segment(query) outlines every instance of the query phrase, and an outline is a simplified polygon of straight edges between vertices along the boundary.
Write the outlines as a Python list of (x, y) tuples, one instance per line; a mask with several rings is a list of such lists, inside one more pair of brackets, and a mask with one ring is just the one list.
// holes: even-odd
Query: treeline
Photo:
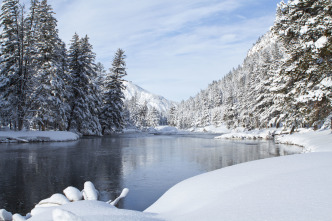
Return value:
[(128, 127), (136, 127), (137, 129), (144, 130), (147, 128), (152, 127), (156, 127), (162, 125), (167, 125), (167, 114), (162, 112), (163, 111), (158, 110), (154, 107), (149, 107), (148, 103), (144, 102), (143, 104), (139, 102), (138, 96), (136, 93), (131, 99), (127, 100), (126, 99), (124, 103), (125, 109), (125, 120)]
[(251, 129), (255, 128), (282, 127), (292, 129), (304, 127), (318, 128), (330, 125), (330, 121), (332, 109), (332, 23), (332, 8), (330, 0), (299, 0), (290, 1), (286, 4), (282, 2), (278, 7), (275, 24), (267, 34), (260, 38), (248, 54), (242, 65), (233, 70), (219, 81), (215, 81), (197, 95), (181, 103), (178, 107), (171, 109), (168, 120), (170, 124), (182, 128), (201, 127), (205, 126), (226, 124), (229, 128), (240, 127)]
[(85, 135), (99, 135), (117, 130), (122, 130), (124, 124), (123, 119), (123, 78), (126, 74), (125, 52), (120, 49), (115, 54), (111, 68), (107, 74), (100, 62), (96, 65), (95, 54), (87, 36), (80, 38), (75, 32), (68, 50), (58, 34), (57, 23), (53, 10), (46, 0), (41, 1), (31, 0), (29, 12), (25, 13), (24, 6), (17, 0), (3, 0), (0, 18), (1, 31), (0, 40), (1, 45), (0, 52), (0, 120), (1, 126), (8, 126), (14, 130), (30, 129), (49, 130), (73, 130)]

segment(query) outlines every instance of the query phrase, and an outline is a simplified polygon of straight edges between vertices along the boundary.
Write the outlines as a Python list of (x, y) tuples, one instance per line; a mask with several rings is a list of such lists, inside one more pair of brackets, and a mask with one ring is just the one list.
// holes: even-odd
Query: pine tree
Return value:
[(112, 65), (109, 72), (106, 77), (105, 82), (103, 100), (103, 104), (102, 113), (100, 117), (102, 128), (103, 133), (107, 132), (111, 132), (115, 130), (122, 130), (124, 125), (124, 119), (123, 115), (124, 107), (123, 99), (124, 99), (123, 91), (124, 87), (123, 82), (124, 81), (123, 77), (127, 75), (126, 70), (125, 53), (122, 49), (118, 49), (114, 57)]
[(146, 116), (147, 125), (150, 127), (157, 127), (160, 123), (160, 119), (161, 117), (159, 113), (156, 109), (157, 108), (152, 107), (152, 108), (148, 110), (147, 117)]
[(76, 33), (73, 37), (68, 56), (70, 77), (71, 81), (71, 96), (69, 97), (70, 103), (70, 110), (68, 118), (68, 125), (67, 130), (72, 129), (86, 135), (101, 135), (101, 128), (98, 116), (98, 108), (96, 104), (96, 85), (94, 85), (96, 75), (95, 55), (92, 51), (92, 47), (87, 37), (80, 39)]
[(44, 0), (34, 8), (34, 19), (36, 23), (34, 30), (34, 47), (37, 56), (35, 56), (33, 61), (35, 74), (33, 80), (32, 109), (33, 109), (32, 122), (42, 128), (42, 130), (51, 129), (64, 129), (66, 125), (66, 112), (68, 111), (69, 107), (65, 100), (66, 87), (65, 82), (68, 78), (67, 73), (64, 69), (63, 62), (66, 58), (64, 45), (58, 36), (57, 21), (53, 16), (54, 13), (50, 5), (48, 5), (46, 0)]
[(25, 117), (27, 110), (26, 106), (28, 94), (27, 92), (28, 88), (27, 88), (29, 77), (27, 72), (25, 72), (24, 65), (24, 26), (23, 7), (20, 5), (18, 0), (4, 0), (1, 8), (0, 23), (2, 30), (0, 38), (1, 44), (1, 61), (0, 84), (0, 93), (1, 103), (0, 105), (3, 119), (1, 120), (11, 125), (15, 129), (22, 130)]
[(296, 127), (311, 126), (318, 127), (331, 112), (332, 89), (329, 82), (332, 82), (331, 72), (332, 66), (331, 54), (332, 52), (332, 39), (331, 35), (332, 25), (332, 6), (330, 0), (321, 0), (317, 1), (311, 0), (301, 0), (299, 1), (291, 1), (287, 4), (281, 3), (278, 8), (276, 21), (273, 30), (278, 35), (280, 40), (287, 46), (287, 53), (290, 55), (281, 68), (280, 75), (283, 80), (284, 86), (280, 92), (283, 96), (283, 102), (285, 106), (285, 110), (288, 114), (287, 126)]

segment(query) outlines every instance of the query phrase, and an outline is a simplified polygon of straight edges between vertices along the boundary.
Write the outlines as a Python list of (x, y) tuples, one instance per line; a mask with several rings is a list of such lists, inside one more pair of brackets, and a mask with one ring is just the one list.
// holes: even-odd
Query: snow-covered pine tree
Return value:
[(1, 61), (0, 84), (0, 101), (1, 99), (0, 108), (3, 123), (11, 125), (15, 129), (22, 130), (25, 117), (27, 111), (26, 102), (28, 95), (27, 90), (28, 90), (27, 86), (29, 78), (28, 73), (25, 72), (24, 63), (24, 26), (23, 7), (20, 5), (18, 0), (4, 0), (1, 7), (0, 24), (2, 30), (0, 35), (1, 51)]
[(64, 130), (66, 127), (66, 113), (69, 109), (69, 105), (65, 102), (66, 82), (68, 79), (67, 73), (63, 63), (66, 58), (65, 55), (66, 54), (64, 45), (58, 35), (57, 22), (53, 15), (54, 13), (50, 5), (48, 5), (47, 0), (44, 0), (39, 3), (35, 1), (31, 13), (31, 20), (35, 22), (33, 29), (33, 36), (34, 42), (33, 47), (36, 52), (33, 58), (33, 68), (34, 72), (33, 81), (33, 93), (31, 97), (31, 109), (32, 107), (31, 116), (33, 125), (38, 125), (40, 129), (44, 130), (49, 129), (57, 129)]
[(123, 77), (127, 75), (126, 70), (126, 64), (125, 60), (126, 56), (124, 51), (122, 49), (118, 49), (115, 55), (109, 72), (106, 76), (104, 87), (103, 104), (102, 113), (101, 111), (100, 121), (102, 126), (102, 130), (103, 134), (108, 133), (115, 131), (122, 130), (124, 125), (124, 118), (123, 114), (124, 108), (124, 101), (123, 103), (124, 96), (123, 91), (124, 87), (123, 82), (124, 81)]
[(156, 126), (160, 125), (160, 121), (161, 117), (159, 113), (156, 109), (157, 108), (152, 107), (152, 108), (148, 110), (147, 117), (146, 122), (147, 120), (147, 125), (150, 127), (158, 127)]
[(68, 118), (68, 123), (67, 130), (75, 130), (85, 135), (101, 135), (101, 128), (98, 117), (98, 110), (96, 104), (96, 91), (94, 83), (95, 82), (96, 74), (95, 55), (92, 51), (92, 47), (88, 40), (88, 37), (80, 39), (76, 32), (73, 37), (68, 56), (70, 77), (71, 96), (69, 97), (70, 105), (70, 110)]
[(280, 89), (287, 114), (287, 120), (286, 122), (288, 127), (305, 127), (312, 126), (317, 127), (321, 125), (326, 117), (329, 116), (332, 110), (332, 78), (331, 74), (332, 66), (332, 5), (330, 0), (299, 0), (295, 1), (290, 1), (286, 4), (282, 2), (279, 6), (277, 12), (277, 16), (273, 31), (287, 47), (287, 53), (289, 56), (285, 61), (279, 73), (283, 81), (283, 85)]

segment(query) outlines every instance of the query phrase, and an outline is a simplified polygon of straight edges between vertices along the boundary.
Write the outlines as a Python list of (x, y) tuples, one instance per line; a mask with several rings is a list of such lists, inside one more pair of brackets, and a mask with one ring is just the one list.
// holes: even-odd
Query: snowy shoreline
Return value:
[(62, 131), (0, 131), (0, 143), (11, 143), (16, 142), (14, 143), (20, 142), (24, 143), (33, 142), (58, 142), (75, 141), (79, 139), (79, 135), (76, 134), (72, 132)]
[[(315, 131), (306, 129), (290, 135), (281, 135), (275, 136), (276, 142), (280, 143), (296, 145), (304, 147), (304, 154), (292, 155), (253, 161), (224, 168), (193, 177), (179, 183), (174, 186), (144, 212), (155, 213), (161, 218), (168, 220), (200, 220), (203, 216), (205, 220), (226, 220), (230, 221), (245, 220), (272, 220), (277, 221), (306, 220), (310, 221), (317, 220), (331, 220), (332, 214), (332, 192), (331, 188), (332, 182), (332, 134), (330, 129)], [(269, 138), (271, 134), (271, 130), (264, 131), (232, 132), (218, 137), (218, 139), (250, 139)]]

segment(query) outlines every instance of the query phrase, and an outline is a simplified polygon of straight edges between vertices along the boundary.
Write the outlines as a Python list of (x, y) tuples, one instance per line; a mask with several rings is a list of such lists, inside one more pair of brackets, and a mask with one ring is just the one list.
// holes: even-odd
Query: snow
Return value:
[(145, 213), (134, 211), (118, 209), (111, 205), (101, 201), (95, 201), (85, 200), (83, 201), (78, 201), (54, 208), (47, 208), (44, 212), (34, 216), (27, 220), (32, 221), (77, 221), (79, 220), (90, 221), (117, 220), (121, 221), (124, 220), (142, 221), (159, 220), (153, 214)]
[(63, 191), (66, 197), (71, 201), (78, 201), (82, 199), (83, 197), (82, 193), (77, 188), (70, 186), (68, 187), (64, 190)]
[(48, 208), (63, 205), (70, 203), (70, 202), (64, 195), (60, 194), (54, 194), (49, 198), (45, 199), (41, 201), (36, 205), (34, 209), (32, 209), (31, 214), (33, 216), (43, 213)]
[(83, 196), (85, 200), (98, 200), (98, 192), (95, 187), (93, 183), (90, 181), (88, 181), (84, 183), (84, 188), (82, 192)]
[(145, 103), (147, 103), (149, 109), (151, 108), (155, 108), (158, 112), (166, 114), (171, 107), (176, 105), (176, 102), (169, 101), (163, 97), (153, 94), (138, 86), (129, 81), (127, 81), (123, 83), (125, 87), (125, 90), (123, 91), (125, 98), (125, 100), (129, 100), (133, 98), (133, 97), (137, 95), (138, 103), (142, 105)]
[(315, 47), (318, 49), (324, 47), (325, 45), (328, 41), (327, 37), (325, 36), (323, 36), (319, 38), (315, 43)]
[(237, 129), (232, 131), (232, 132), (224, 134), (220, 136), (216, 137), (216, 139), (233, 139), (237, 140), (250, 139), (252, 140), (261, 139), (269, 140), (273, 139), (273, 138), (276, 133), (280, 133), (280, 130), (272, 129), (264, 129), (260, 130), (256, 129), (255, 130), (247, 131), (243, 128)]
[[(156, 215), (142, 212), (118, 209), (114, 206), (123, 198), (126, 197), (129, 192), (128, 188), (124, 188), (119, 197), (113, 201), (105, 202), (96, 200), (98, 192), (92, 182), (88, 181), (84, 183), (84, 189), (83, 191), (86, 197), (86, 200), (79, 200), (72, 202), (62, 194), (55, 194), (48, 198), (40, 201), (31, 212), (25, 217), (19, 214), (12, 215), (12, 214), (3, 209), (0, 210), (0, 220), (13, 220), (19, 221), (23, 220), (36, 221), (69, 221), (110, 220), (161, 220), (156, 218)], [(77, 193), (78, 189), (70, 186), (63, 191), (71, 198), (78, 199), (80, 195)]]
[(67, 141), (74, 141), (79, 139), (78, 135), (72, 132), (62, 131), (9, 131), (0, 131), (0, 143), (3, 142), (41, 142), (39, 141), (45, 142), (49, 142), (54, 141), (58, 142)]
[(154, 128), (152, 128), (150, 129), (150, 133), (156, 134), (169, 135), (175, 134), (179, 134), (183, 131), (181, 131), (175, 127), (169, 126), (158, 126)]
[(0, 209), (0, 220), (6, 220), (4, 221), (11, 220), (12, 220), (12, 213), (9, 212), (4, 209)]
[(308, 30), (308, 26), (304, 25), (306, 26), (302, 26), (300, 32), (301, 35), (306, 34)]
[(197, 132), (214, 133), (228, 133), (231, 131), (224, 125), (218, 126), (210, 125), (208, 126), (207, 126), (199, 128), (196, 128), (188, 129), (193, 132)]
[(110, 202), (110, 205), (115, 206), (116, 206), (120, 199), (121, 200), (123, 198), (125, 198), (129, 192), (129, 189), (125, 188), (124, 188), (119, 197), (117, 197), (114, 201)]
[(217, 126), (211, 125), (209, 126), (201, 127), (186, 129), (188, 130), (182, 130), (172, 126), (158, 126), (154, 128), (150, 128), (149, 131), (149, 132), (153, 134), (164, 135), (181, 135), (193, 133), (219, 133), (217, 134), (224, 133), (229, 133), (230, 131), (225, 125)]
[(68, 220), (73, 221), (84, 221), (78, 216), (77, 216), (74, 214), (68, 211), (60, 209), (55, 209), (52, 211), (52, 215), (53, 221), (64, 221)]
[(24, 221), (27, 219), (19, 214), (14, 214), (12, 218), (13, 221)]
[(303, 221), (310, 220), (331, 220), (332, 214), (332, 191), (331, 187), (332, 183), (332, 135), (330, 130), (314, 131), (307, 130), (291, 135), (280, 135), (278, 139), (283, 142), (292, 142), (315, 151), (310, 153), (260, 160), (228, 167), (191, 178), (176, 185), (166, 192), (161, 198), (144, 212), (158, 213), (158, 217), (168, 220), (202, 220), (202, 216), (206, 220), (248, 220), (271, 220), (276, 221), (299, 220)]
[(305, 147), (305, 151), (308, 152), (328, 152), (332, 151), (332, 135), (331, 130), (328, 129), (324, 130), (314, 131), (310, 129), (300, 129), (299, 132), (295, 133), (291, 135), (287, 135), (277, 136), (275, 140), (278, 143), (290, 144), (297, 145)]

